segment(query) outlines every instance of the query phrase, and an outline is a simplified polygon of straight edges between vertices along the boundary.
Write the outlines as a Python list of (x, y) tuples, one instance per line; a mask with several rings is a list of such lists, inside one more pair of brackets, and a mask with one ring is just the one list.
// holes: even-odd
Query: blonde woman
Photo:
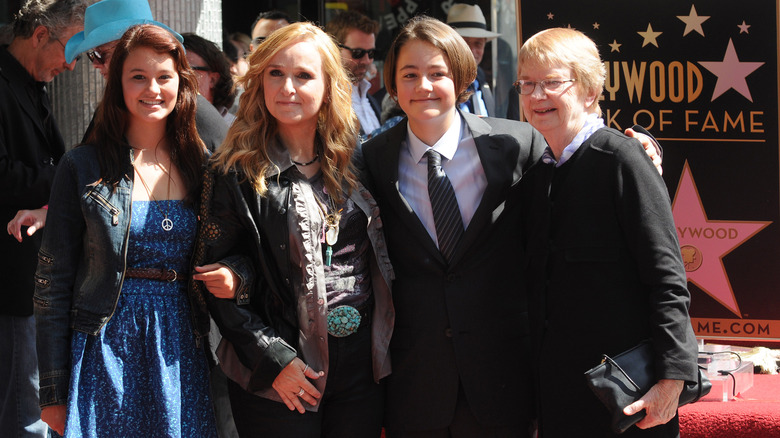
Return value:
[(215, 176), (212, 200), (201, 233), (205, 265), (197, 268), (196, 280), (202, 280), (209, 291), (208, 305), (224, 337), (219, 353), (222, 368), (231, 380), (229, 390), (237, 430), (246, 437), (260, 432), (265, 437), (368, 437), (380, 435), (384, 396), (380, 379), (390, 374), (388, 348), (394, 317), (389, 287), (392, 276), (375, 201), (357, 179), (351, 160), (358, 136), (357, 120), (351, 108), (349, 80), (342, 66), (338, 49), (329, 36), (311, 23), (296, 23), (274, 32), (251, 54), (249, 70), (241, 81), (245, 89), (236, 120), (212, 163)]

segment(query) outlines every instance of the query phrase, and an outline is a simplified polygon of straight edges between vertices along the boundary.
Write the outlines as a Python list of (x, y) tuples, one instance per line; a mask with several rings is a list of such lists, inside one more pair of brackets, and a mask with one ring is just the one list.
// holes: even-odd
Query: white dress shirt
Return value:
[(399, 190), (423, 224), (434, 243), (438, 244), (427, 183), (428, 175), (427, 158), (424, 154), (429, 149), (433, 149), (443, 155), (442, 166), (453, 187), (460, 211), (464, 227), (467, 228), (480, 202), (487, 185), (487, 181), (472, 134), (459, 113), (452, 124), (440, 139), (432, 146), (425, 145), (407, 126), (407, 137), (401, 146), (399, 160)]
[(357, 116), (362, 129), (365, 134), (370, 134), (381, 126), (377, 117), (367, 97), (367, 93), (371, 85), (366, 79), (362, 79), (357, 85), (352, 87), (352, 105)]

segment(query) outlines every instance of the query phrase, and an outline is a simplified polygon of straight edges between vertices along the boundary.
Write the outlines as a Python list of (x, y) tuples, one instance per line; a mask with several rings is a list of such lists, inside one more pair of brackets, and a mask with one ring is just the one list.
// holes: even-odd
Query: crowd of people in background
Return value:
[[(687, 311), (689, 299), (667, 193), (660, 176), (660, 147), (650, 136), (605, 128), (598, 101), (606, 76), (596, 46), (583, 32), (556, 28), (536, 34), (521, 49), (508, 117), (519, 119), (520, 107), (528, 122), (498, 118), (489, 79), (480, 66), (486, 44), (496, 38), (478, 5), (452, 3), (445, 22), (423, 15), (412, 17), (395, 38), (384, 61), (384, 88), (371, 95), (379, 23), (356, 11), (342, 11), (322, 27), (275, 11), (259, 13), (248, 34), (232, 33), (217, 44), (193, 33), (180, 34), (154, 18), (145, 0), (27, 0), (15, 18), (11, 43), (0, 50), (0, 210), (9, 234), (1, 239), (3, 291), (0, 295), (0, 398), (0, 430), (9, 437), (46, 436), (297, 437), (431, 437), (610, 436), (609, 415), (580, 376), (606, 352), (615, 354), (651, 337), (657, 356), (657, 385), (623, 412), (648, 414), (627, 436), (678, 437), (677, 402), (684, 381), (696, 381), (696, 346)], [(45, 84), (84, 58), (107, 80), (103, 96), (81, 143), (67, 151), (51, 111)], [(597, 313), (605, 300), (620, 308), (578, 346), (574, 366), (562, 349), (582, 308)]]

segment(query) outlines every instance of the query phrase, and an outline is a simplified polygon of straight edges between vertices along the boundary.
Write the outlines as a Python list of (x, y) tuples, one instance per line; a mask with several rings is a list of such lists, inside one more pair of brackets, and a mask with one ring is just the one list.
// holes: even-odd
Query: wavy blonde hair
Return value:
[(267, 148), (274, 143), (278, 132), (278, 124), (267, 108), (264, 96), (263, 74), (271, 60), (281, 51), (304, 40), (313, 42), (320, 54), (325, 82), (325, 94), (317, 122), (317, 140), (320, 146), (321, 168), (325, 185), (329, 193), (340, 203), (344, 200), (344, 186), (350, 190), (356, 188), (356, 174), (351, 159), (358, 141), (358, 122), (351, 103), (351, 81), (342, 65), (339, 49), (330, 36), (312, 23), (300, 22), (292, 24), (273, 32), (249, 57), (250, 66), (248, 72), (239, 82), (244, 88), (236, 120), (232, 124), (224, 141), (213, 157), (213, 164), (217, 170), (225, 173), (234, 168), (243, 173), (246, 179), (250, 181), (257, 193), (264, 197), (268, 188), (265, 174), (274, 164), (269, 157)]

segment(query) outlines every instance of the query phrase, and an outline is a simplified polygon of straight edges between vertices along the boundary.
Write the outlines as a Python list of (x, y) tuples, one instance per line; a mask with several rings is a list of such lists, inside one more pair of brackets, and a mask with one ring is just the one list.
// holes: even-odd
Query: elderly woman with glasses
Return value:
[(624, 408), (626, 416), (644, 410), (647, 416), (625, 432), (625, 436), (679, 437), (679, 426), (676, 414), (678, 399), (685, 381), (697, 381), (697, 348), (688, 313), (690, 298), (666, 186), (639, 142), (605, 126), (598, 103), (605, 83), (605, 70), (595, 44), (579, 30), (557, 28), (543, 31), (528, 39), (519, 52), (517, 89), (526, 118), (545, 138), (549, 146), (539, 163), (523, 178), (527, 243), (530, 255), (529, 276), (532, 321), (539, 347), (536, 359), (540, 434), (545, 437), (612, 436), (609, 413), (587, 386), (582, 374), (600, 362), (602, 354), (616, 355), (650, 338), (655, 352), (654, 369), (657, 383), (638, 401)]

